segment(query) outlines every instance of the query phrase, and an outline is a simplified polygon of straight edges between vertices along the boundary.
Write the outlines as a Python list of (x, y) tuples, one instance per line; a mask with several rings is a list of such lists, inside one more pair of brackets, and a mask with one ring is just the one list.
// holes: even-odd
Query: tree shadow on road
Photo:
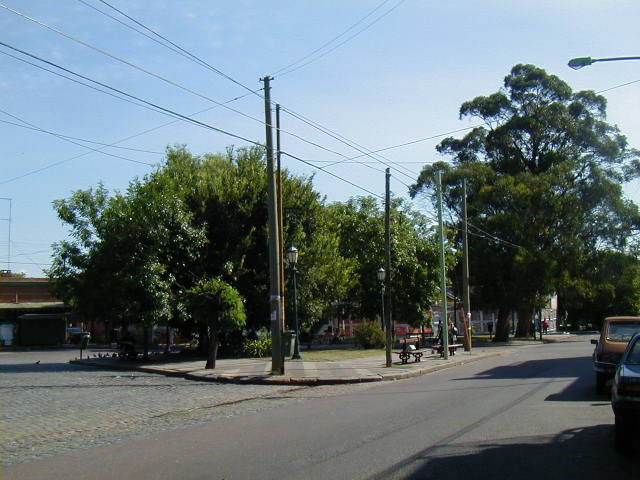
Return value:
[(87, 366), (70, 364), (66, 362), (36, 363), (31, 363), (0, 364), (0, 374), (11, 374), (34, 373), (68, 372), (98, 371), (98, 368)]
[(576, 357), (562, 358), (560, 363), (558, 359), (547, 359), (531, 360), (510, 365), (504, 365), (489, 369), (478, 373), (472, 377), (462, 378), (456, 380), (479, 379), (514, 379), (540, 377), (548, 376), (556, 378), (563, 377), (575, 377), (577, 372), (581, 372), (590, 371), (591, 359), (588, 357)]
[(557, 435), (525, 437), (500, 441), (452, 444), (430, 447), (378, 474), (374, 478), (435, 480), (511, 479), (525, 480), (558, 479), (566, 480), (577, 479), (584, 480), (595, 479), (600, 480), (612, 478), (623, 480), (640, 479), (640, 466), (634, 460), (634, 456), (623, 456), (615, 451), (613, 445), (614, 429), (612, 425), (598, 425), (589, 427), (566, 430)]
[(591, 370), (592, 360), (588, 357), (573, 357), (571, 358), (563, 358), (560, 363), (555, 359), (548, 359), (532, 360), (512, 365), (501, 366), (480, 372), (473, 377), (459, 378), (454, 380), (483, 379), (490, 379), (494, 380), (507, 379), (560, 378), (567, 378), (576, 377), (574, 381), (561, 391), (548, 396), (545, 400), (550, 401), (574, 401), (604, 403), (608, 403), (609, 399), (608, 393), (602, 395), (596, 393), (594, 377)]

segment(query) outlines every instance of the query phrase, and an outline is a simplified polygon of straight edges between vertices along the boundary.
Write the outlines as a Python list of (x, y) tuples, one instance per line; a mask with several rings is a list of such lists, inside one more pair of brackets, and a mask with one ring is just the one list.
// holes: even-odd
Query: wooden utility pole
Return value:
[(439, 231), (440, 257), (442, 306), (441, 311), (440, 334), (442, 338), (443, 358), (449, 359), (448, 338), (449, 331), (448, 326), (447, 303), (446, 276), (445, 251), (444, 246), (443, 208), (442, 197), (441, 172), (437, 171), (437, 200)]
[(284, 374), (284, 363), (282, 353), (281, 302), (281, 292), (279, 266), (280, 253), (276, 195), (276, 181), (274, 168), (273, 141), (270, 93), (270, 77), (266, 76), (260, 80), (264, 83), (266, 143), (266, 154), (268, 189), (268, 232), (269, 254), (270, 298), (270, 316), (272, 340), (272, 365), (271, 374), (280, 375)]
[[(276, 103), (276, 131), (277, 185), (277, 203), (279, 240), (280, 252), (279, 266), (280, 284), (281, 307), (280, 311), (281, 319), (280, 321), (281, 327), (284, 331), (286, 320), (285, 308), (285, 269), (284, 264), (285, 252), (283, 222), (283, 188), (281, 168), (281, 154), (280, 131), (280, 105)], [(291, 329), (290, 324), (288, 329)]]
[(386, 344), (386, 366), (391, 368), (392, 362), (392, 333), (391, 286), (392, 271), (391, 266), (391, 236), (390, 213), (390, 168), (386, 168), (385, 183), (385, 250), (386, 262), (385, 269), (386, 269), (384, 282), (385, 288), (386, 300), (383, 307), (385, 314)]
[(463, 178), (463, 262), (463, 300), (464, 330), (464, 351), (471, 351), (472, 343), (471, 318), (470, 298), (469, 287), (469, 268), (468, 245), (467, 203), (467, 189), (466, 178)]

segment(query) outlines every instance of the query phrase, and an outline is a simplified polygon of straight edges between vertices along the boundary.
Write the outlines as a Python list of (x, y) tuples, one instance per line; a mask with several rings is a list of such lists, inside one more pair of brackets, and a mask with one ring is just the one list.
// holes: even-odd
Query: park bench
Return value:
[[(459, 348), (465, 346), (462, 344), (455, 343), (453, 344), (449, 344), (448, 347), (449, 353), (451, 356), (455, 355), (456, 350)], [(444, 356), (443, 345), (441, 344), (437, 344), (439, 345), (434, 345), (432, 348), (432, 353), (436, 352), (441, 355), (439, 356)]]
[(399, 355), (402, 364), (407, 364), (409, 359), (412, 355), (414, 358), (414, 362), (420, 362), (423, 355), (423, 351), (416, 349), (415, 345), (409, 344), (411, 345), (404, 344), (402, 351), (395, 351), (394, 353)]

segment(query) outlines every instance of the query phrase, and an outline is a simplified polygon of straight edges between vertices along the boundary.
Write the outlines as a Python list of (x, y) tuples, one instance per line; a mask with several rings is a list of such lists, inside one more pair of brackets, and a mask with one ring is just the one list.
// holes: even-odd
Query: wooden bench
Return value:
[[(449, 353), (451, 356), (455, 355), (456, 350), (459, 348), (464, 346), (463, 344), (459, 344), (455, 343), (456, 344), (449, 344), (448, 347)], [(441, 344), (439, 345), (434, 345), (432, 348), (432, 353), (436, 352), (440, 354), (440, 356), (444, 356), (443, 345)]]
[(392, 353), (398, 354), (401, 360), (401, 364), (407, 364), (409, 359), (412, 355), (414, 358), (414, 362), (420, 362), (423, 355), (423, 351), (416, 349), (414, 345), (406, 345), (405, 343), (403, 350), (399, 351), (395, 351)]

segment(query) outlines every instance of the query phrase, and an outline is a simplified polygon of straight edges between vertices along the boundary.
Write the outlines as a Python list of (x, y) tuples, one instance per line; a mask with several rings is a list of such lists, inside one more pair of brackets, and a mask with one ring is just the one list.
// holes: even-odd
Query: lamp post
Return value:
[(381, 288), (382, 311), (382, 322), (383, 330), (385, 327), (385, 310), (384, 306), (385, 282), (386, 273), (384, 268), (381, 267), (377, 272), (377, 278), (380, 284)]
[(294, 328), (295, 332), (294, 345), (294, 351), (292, 359), (301, 359), (299, 347), (299, 328), (298, 317), (297, 294), (297, 283), (296, 279), (297, 269), (296, 267), (298, 258), (298, 250), (292, 245), (287, 252), (288, 263), (292, 272), (293, 290), (294, 316)]
[(640, 60), (640, 56), (629, 56), (625, 57), (618, 57), (602, 58), (596, 59), (589, 57), (580, 57), (571, 59), (568, 63), (568, 66), (576, 70), (592, 64), (598, 62), (619, 61), (626, 60)]

